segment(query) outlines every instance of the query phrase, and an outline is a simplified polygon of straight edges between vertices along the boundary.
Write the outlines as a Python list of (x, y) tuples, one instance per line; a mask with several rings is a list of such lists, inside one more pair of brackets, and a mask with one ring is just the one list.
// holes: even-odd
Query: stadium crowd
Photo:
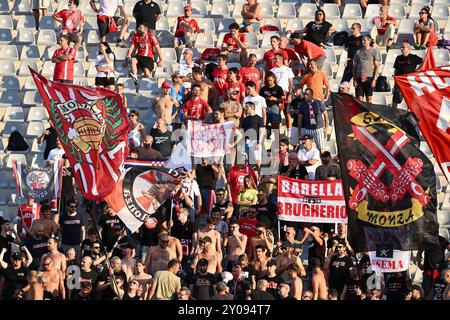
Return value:
[[(261, 60), (248, 52), (247, 33), (271, 29), (262, 24), (261, 4), (254, 0), (249, 0), (242, 8), (243, 24), (231, 23), (220, 48), (208, 48), (197, 61), (193, 56), (194, 35), (204, 32), (193, 17), (191, 4), (184, 5), (184, 15), (178, 18), (173, 45), (183, 57), (171, 80), (162, 82), (160, 92), (148, 108), (155, 114), (155, 126), (149, 127), (141, 123), (139, 111), (128, 109), (123, 85), (117, 82), (115, 56), (106, 38), (110, 32), (120, 31), (116, 46), (128, 48), (124, 64), (139, 93), (140, 77), (152, 78), (155, 68), (164, 66), (164, 58), (157, 38), (155, 25), (162, 15), (159, 5), (151, 0), (138, 1), (133, 10), (137, 30), (128, 30), (130, 22), (121, 0), (91, 0), (91, 7), (97, 14), (99, 38), (95, 85), (117, 91), (127, 109), (130, 123), (129, 145), (131, 158), (159, 160), (167, 160), (178, 142), (171, 137), (175, 130), (185, 128), (188, 120), (216, 123), (233, 121), (236, 138), (230, 142), (228, 160), (202, 157), (183, 178), (181, 190), (173, 202), (167, 201), (154, 213), (157, 225), (145, 224), (133, 234), (104, 201), (76, 201), (80, 196), (72, 169), (52, 125), (37, 140), (45, 145), (44, 157), (48, 164), (64, 159), (62, 190), (59, 206), (27, 199), (20, 207), (14, 222), (0, 217), (0, 298), (6, 300), (284, 300), (418, 300), (423, 299), (450, 300), (450, 261), (445, 260), (445, 250), (450, 250), (450, 243), (441, 236), (441, 247), (418, 252), (416, 260), (423, 273), (423, 284), (413, 284), (408, 272), (378, 275), (371, 271), (368, 253), (355, 253), (347, 240), (347, 224), (325, 224), (289, 223), (278, 221), (276, 175), (305, 180), (341, 180), (339, 158), (327, 151), (327, 138), (331, 132), (332, 119), (328, 112), (331, 88), (326, 73), (322, 70), (326, 57), (325, 48), (337, 32), (320, 7), (305, 28), (270, 38), (271, 49), (267, 50)], [(354, 23), (344, 45), (348, 52), (346, 65), (339, 92), (349, 93), (353, 84), (358, 99), (370, 102), (380, 74), (381, 57), (379, 47), (391, 48), (394, 44), (395, 19), (388, 15), (388, 3), (383, 3), (378, 16), (372, 19), (373, 28), (363, 36), (360, 23)], [(73, 84), (76, 54), (83, 41), (84, 16), (77, 0), (70, 0), (68, 8), (54, 13), (54, 18), (63, 26), (57, 49), (51, 59), (55, 66), (53, 81)], [(425, 49), (435, 38), (435, 24), (428, 7), (424, 7), (414, 27), (415, 49)], [(423, 59), (411, 53), (411, 44), (404, 42), (394, 64), (396, 75), (416, 71)], [(393, 91), (393, 108), (403, 101), (401, 94), (396, 86)], [(269, 174), (264, 170), (269, 158), (273, 159), (275, 171)], [(41, 1), (33, 1), (33, 10), (38, 20)], [(268, 149), (275, 144), (277, 152), (272, 155)], [(125, 38), (128, 31), (132, 34), (129, 41)], [(252, 129), (257, 135), (246, 135)]]

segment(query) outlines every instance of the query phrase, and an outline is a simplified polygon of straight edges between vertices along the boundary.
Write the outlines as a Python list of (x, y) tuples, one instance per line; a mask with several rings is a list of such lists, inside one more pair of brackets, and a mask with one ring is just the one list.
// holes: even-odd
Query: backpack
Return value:
[(27, 151), (29, 147), (29, 146), (23, 137), (18, 130), (16, 130), (11, 133), (8, 142), (7, 150), (12, 151)]
[(390, 85), (386, 77), (384, 76), (379, 76), (376, 81), (375, 91), (380, 92), (390, 92), (391, 90)]
[(346, 31), (342, 31), (334, 34), (333, 43), (334, 46), (343, 46), (346, 42), (347, 44), (348, 37), (349, 37), (347, 32)]

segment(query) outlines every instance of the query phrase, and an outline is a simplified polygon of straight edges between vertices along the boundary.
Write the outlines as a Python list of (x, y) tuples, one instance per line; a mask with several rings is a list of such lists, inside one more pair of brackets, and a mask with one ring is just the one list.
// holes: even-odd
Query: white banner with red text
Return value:
[(223, 123), (211, 124), (203, 124), (202, 122), (194, 121), (188, 121), (187, 140), (187, 153), (194, 157), (217, 157), (223, 156), (229, 151), (230, 143), (230, 139), (233, 129), (233, 121), (228, 121)]

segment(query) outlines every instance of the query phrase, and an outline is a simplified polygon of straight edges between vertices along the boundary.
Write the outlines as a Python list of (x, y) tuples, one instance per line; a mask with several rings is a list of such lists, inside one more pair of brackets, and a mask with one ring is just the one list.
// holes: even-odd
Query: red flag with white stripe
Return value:
[(99, 200), (111, 193), (123, 170), (123, 164), (128, 154), (128, 134), (130, 129), (125, 108), (119, 95), (109, 90), (99, 88), (95, 89), (76, 85), (59, 83), (48, 80), (30, 68), (31, 73), (50, 117), (51, 122), (55, 129), (66, 153), (78, 184), (84, 197), (90, 200)]

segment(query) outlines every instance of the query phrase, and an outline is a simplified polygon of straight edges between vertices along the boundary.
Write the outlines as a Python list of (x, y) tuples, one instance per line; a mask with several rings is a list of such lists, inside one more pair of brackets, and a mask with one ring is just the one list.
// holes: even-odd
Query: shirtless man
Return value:
[(300, 269), (300, 276), (305, 276), (306, 272), (304, 268), (300, 258), (293, 254), (293, 246), (288, 241), (284, 241), (280, 247), (281, 249), (281, 254), (276, 257), (275, 260), (277, 264), (277, 272), (284, 280), (288, 280), (288, 272), (287, 270), (289, 265), (294, 263), (298, 265)]
[(172, 114), (174, 104), (179, 109), (180, 103), (176, 99), (171, 96), (170, 95), (171, 82), (165, 80), (162, 84), (163, 95), (156, 97), (154, 102), (153, 107), (156, 113), (157, 119), (161, 118), (165, 120), (168, 127), (171, 129), (172, 122), (178, 113), (176, 112)]
[(212, 82), (209, 80), (203, 77), (203, 73), (201, 68), (199, 67), (195, 67), (193, 68), (192, 69), (192, 77), (191, 84), (199, 84), (200, 86), (200, 94), (199, 98), (205, 101), (207, 101), (210, 106), (216, 106), (215, 102), (217, 102), (217, 93)]
[(268, 258), (266, 254), (267, 250), (265, 246), (260, 244), (256, 246), (255, 251), (256, 251), (256, 255), (255, 260), (250, 263), (251, 267), (253, 270), (251, 280), (252, 289), (255, 290), (256, 288), (256, 282), (265, 276), (266, 276), (268, 272), (267, 267)]
[(267, 230), (264, 224), (262, 223), (257, 223), (256, 226), (256, 237), (252, 237), (250, 240), (250, 244), (249, 259), (253, 260), (256, 255), (255, 249), (258, 244), (261, 244), (265, 246), (267, 250), (272, 251), (273, 243), (273, 238), (267, 235)]
[(212, 244), (212, 239), (208, 236), (199, 239), (199, 244), (194, 254), (194, 260), (191, 264), (191, 266), (195, 271), (198, 261), (205, 258), (209, 262), (207, 272), (214, 274), (222, 272), (221, 261), (218, 254), (212, 250), (213, 245)]
[(248, 239), (246, 235), (242, 234), (239, 230), (240, 226), (236, 220), (231, 223), (230, 227), (231, 231), (231, 236), (228, 237), (227, 263), (226, 271), (231, 270), (233, 264), (239, 260), (239, 256), (245, 252), (246, 247)]
[(42, 264), (40, 269), (37, 275), (37, 282), (41, 285), (43, 289), (43, 293), (42, 295), (44, 300), (65, 300), (64, 276), (63, 278), (64, 273), (60, 270), (55, 262), (50, 255), (46, 257), (42, 259)]
[(221, 240), (221, 236), (219, 232), (215, 230), (215, 226), (212, 220), (208, 217), (206, 221), (206, 226), (203, 230), (198, 230), (193, 236), (193, 247), (194, 251), (195, 249), (199, 243), (199, 239), (201, 239), (205, 237), (206, 236), (210, 237), (212, 241), (212, 244), (211, 249), (212, 253), (216, 253), (216, 252), (220, 255), (220, 259), (222, 257)]
[(288, 273), (289, 279), (291, 282), (290, 291), (290, 295), (298, 300), (301, 300), (302, 298), (303, 284), (301, 278), (299, 277), (300, 269), (299, 265), (295, 263), (293, 263), (288, 266)]
[(49, 253), (43, 255), (42, 259), (41, 260), (41, 268), (42, 268), (44, 264), (44, 260), (49, 257), (52, 261), (52, 264), (54, 268), (62, 272), (62, 274), (65, 274), (67, 266), (66, 259), (65, 255), (59, 252), (58, 249), (58, 241), (54, 238), (49, 238), (48, 241), (48, 247)]
[(144, 301), (145, 299), (146, 301), (146, 294), (147, 294), (152, 277), (150, 274), (145, 273), (145, 265), (144, 261), (140, 260), (137, 260), (135, 264), (134, 273), (132, 277), (131, 275), (130, 282), (135, 280), (139, 282), (139, 288), (138, 293), (140, 293)]
[(121, 262), (122, 268), (127, 277), (127, 282), (131, 278), (134, 273), (134, 270), (136, 261), (132, 256), (134, 248), (130, 245), (128, 244), (122, 248), (122, 253), (124, 257)]
[(311, 260), (312, 266), (311, 264), (312, 270), (312, 279), (311, 277), (312, 284), (313, 296), (312, 300), (327, 300), (328, 298), (328, 288), (325, 277), (324, 273), (321, 269), (321, 264), (320, 259), (316, 258), (312, 258)]
[(176, 258), (176, 254), (175, 251), (168, 247), (169, 242), (169, 238), (167, 234), (160, 234), (159, 239), (159, 246), (154, 246), (149, 248), (146, 258), (145, 263), (146, 272), (153, 276), (156, 272), (162, 270), (166, 270), (169, 261)]
[(244, 31), (249, 33), (254, 32), (258, 32), (260, 28), (260, 22), (262, 19), (262, 8), (260, 4), (255, 0), (248, 0), (248, 4), (244, 4), (242, 9), (241, 14), (243, 18), (243, 23)]
[(180, 261), (182, 261), (183, 255), (182, 246), (180, 241), (178, 238), (171, 236), (168, 235), (169, 233), (169, 229), (162, 227), (162, 230), (160, 234), (164, 233), (167, 234), (169, 239), (169, 242), (168, 247), (174, 251), (175, 253), (176, 251), (176, 258)]
[(153, 141), (153, 137), (150, 135), (146, 135), (143, 140), (142, 145), (139, 149), (139, 154), (138, 158), (141, 159), (164, 159), (160, 152), (152, 148)]

